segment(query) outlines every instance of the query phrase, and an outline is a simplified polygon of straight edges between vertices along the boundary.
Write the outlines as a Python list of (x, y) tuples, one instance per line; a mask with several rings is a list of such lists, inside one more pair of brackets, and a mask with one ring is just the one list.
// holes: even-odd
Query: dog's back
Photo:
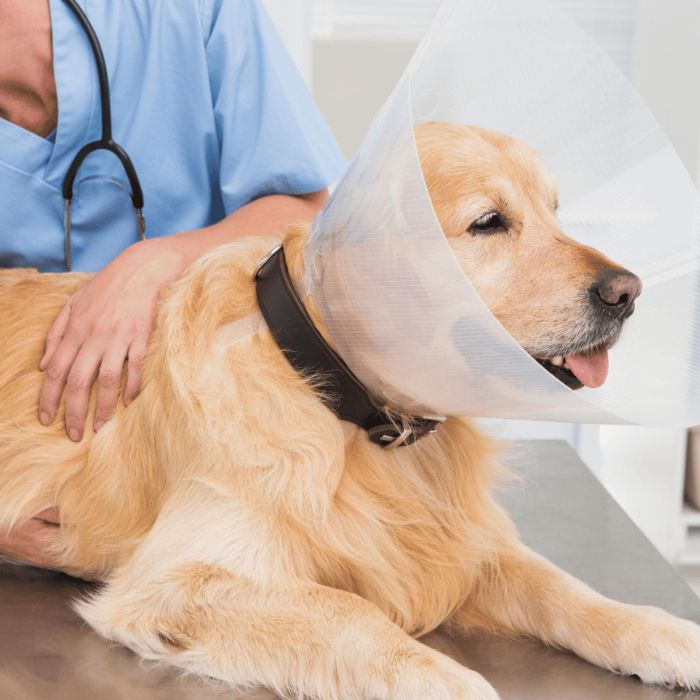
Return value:
[[(189, 479), (207, 480), (245, 499), (266, 503), (266, 510), (284, 512), (284, 518), (307, 523), (300, 533), (303, 563), (340, 588), (351, 588), (371, 598), (408, 629), (429, 630), (449, 613), (470, 586), (460, 561), (467, 551), (476, 564), (489, 548), (478, 525), (449, 525), (445, 514), (468, 507), (473, 523), (480, 511), (493, 509), (486, 492), (492, 469), (486, 440), (464, 423), (451, 421), (436, 436), (409, 451), (383, 452), (356, 437), (344, 444), (340, 423), (289, 365), (266, 332), (259, 340), (219, 348), (222, 327), (256, 310), (251, 270), (271, 243), (241, 243), (208, 256), (171, 289), (162, 304), (144, 370), (145, 383), (141, 396), (126, 409), (120, 404), (116, 414), (96, 436), (90, 429), (78, 445), (65, 437), (61, 412), (51, 426), (42, 426), (35, 415), (42, 374), (38, 368), (48, 328), (69, 296), (85, 278), (77, 275), (38, 275), (32, 271), (6, 272), (4, 297), (0, 302), (0, 323), (7, 327), (9, 340), (0, 353), (0, 386), (5, 387), (0, 419), (0, 527), (56, 504), (68, 521), (64, 526), (76, 567), (101, 578), (125, 559), (151, 527), (168, 492)], [(287, 241), (291, 269), (299, 275), (303, 236), (300, 230)], [(475, 466), (465, 474), (465, 461)]]
[[(43, 352), (47, 333), (53, 321), (68, 298), (88, 276), (80, 274), (39, 274), (35, 269), (0, 269), (0, 391), (3, 399), (0, 403), (0, 426), (11, 422), (17, 424), (21, 423), (27, 410), (36, 410), (41, 377), (39, 362)], [(31, 402), (26, 398), (29, 393), (34, 394)]]

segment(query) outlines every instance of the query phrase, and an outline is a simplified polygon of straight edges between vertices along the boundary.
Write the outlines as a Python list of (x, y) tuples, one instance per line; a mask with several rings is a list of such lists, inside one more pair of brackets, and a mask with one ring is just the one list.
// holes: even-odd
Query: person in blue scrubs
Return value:
[[(51, 424), (63, 397), (67, 435), (77, 442), (83, 437), (91, 385), (99, 383), (93, 427), (98, 431), (115, 410), (122, 373), (128, 374), (122, 399), (126, 405), (139, 393), (141, 366), (159, 292), (205, 251), (242, 235), (275, 233), (292, 220), (311, 219), (326, 199), (326, 187), (340, 177), (346, 165), (333, 138), (259, 0), (79, 0), (101, 42), (110, 82), (114, 137), (128, 152), (139, 174), (145, 197), (146, 241), (140, 242), (125, 174), (112, 154), (100, 151), (87, 158), (76, 178), (72, 211), (72, 269), (97, 273), (69, 301), (51, 328), (40, 367), (46, 373), (37, 411), (42, 424)], [(73, 14), (61, 0), (0, 0), (0, 267), (31, 266), (48, 273), (65, 270), (62, 182), (71, 161), (82, 145), (99, 137), (101, 120), (97, 74), (89, 43)], [(27, 531), (19, 544), (0, 535), (0, 549), (49, 565), (31, 551), (39, 535)]]

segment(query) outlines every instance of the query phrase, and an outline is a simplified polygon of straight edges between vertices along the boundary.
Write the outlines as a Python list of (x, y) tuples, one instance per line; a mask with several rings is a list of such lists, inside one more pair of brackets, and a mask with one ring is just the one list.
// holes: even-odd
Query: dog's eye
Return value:
[(506, 230), (506, 223), (503, 217), (497, 212), (493, 211), (489, 211), (479, 217), (470, 225), (469, 230), (473, 234), (493, 233)]

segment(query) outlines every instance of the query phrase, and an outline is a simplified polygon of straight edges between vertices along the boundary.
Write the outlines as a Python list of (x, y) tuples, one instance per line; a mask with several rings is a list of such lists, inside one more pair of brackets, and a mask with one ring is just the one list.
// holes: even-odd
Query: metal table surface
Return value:
[[(500, 498), (519, 526), (523, 539), (534, 549), (605, 594), (626, 602), (658, 605), (684, 617), (700, 621), (700, 603), (679, 575), (668, 565), (564, 442), (545, 441), (514, 444), (512, 468), (522, 479), (509, 484)], [(23, 700), (72, 700), (78, 698), (105, 700), (209, 700), (215, 698), (269, 700), (277, 696), (263, 689), (236, 693), (210, 682), (183, 676), (175, 670), (144, 664), (126, 649), (103, 640), (86, 628), (68, 606), (70, 599), (88, 587), (67, 577), (26, 568), (0, 566), (0, 698)], [(482, 673), (497, 689), (504, 700), (669, 700), (673, 698), (700, 698), (698, 694), (645, 686), (635, 679), (616, 676), (569, 655), (528, 641), (507, 640), (479, 632), (457, 641), (438, 631), (425, 637), (424, 641)]]

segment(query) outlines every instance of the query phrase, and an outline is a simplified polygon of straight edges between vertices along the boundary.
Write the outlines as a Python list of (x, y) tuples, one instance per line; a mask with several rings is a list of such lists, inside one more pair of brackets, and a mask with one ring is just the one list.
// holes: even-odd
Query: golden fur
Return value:
[[(275, 241), (252, 238), (221, 247), (202, 258), (164, 293), (144, 364), (144, 385), (140, 396), (95, 434), (89, 430), (78, 445), (65, 437), (60, 413), (51, 427), (40, 426), (35, 409), (42, 376), (38, 369), (46, 332), (65, 300), (87, 277), (79, 274), (39, 274), (30, 270), (0, 270), (0, 322), (4, 333), (0, 361), (0, 527), (15, 526), (45, 508), (58, 506), (62, 519), (62, 553), (71, 570), (107, 584), (77, 609), (99, 633), (124, 643), (146, 658), (158, 659), (238, 685), (264, 684), (286, 695), (349, 700), (356, 698), (498, 698), (484, 678), (412, 638), (450, 620), (463, 627), (481, 626), (508, 634), (526, 634), (572, 650), (593, 662), (650, 681), (700, 685), (700, 629), (660, 611), (623, 605), (604, 598), (520, 545), (512, 523), (489, 494), (499, 471), (498, 448), (466, 419), (452, 418), (436, 433), (410, 447), (387, 451), (370, 444), (363, 432), (338, 420), (287, 362), (266, 329), (236, 341), (230, 325), (257, 312), (252, 271)], [(584, 287), (609, 260), (566, 239), (556, 225), (554, 188), (532, 152), (507, 137), (475, 129), (430, 123), (417, 131), (421, 158), (436, 210), (457, 255), (498, 317), (529, 350), (537, 338), (562, 338), (582, 302), (574, 287)], [(505, 199), (520, 232), (504, 259), (494, 260), (496, 240), (463, 236), (466, 221)], [(292, 226), (284, 234), (291, 276), (300, 279), (306, 226)], [(536, 254), (558, 260), (535, 280), (516, 260)], [(554, 303), (562, 320), (545, 329), (542, 308), (550, 320)], [(510, 281), (496, 290), (494, 275)], [(508, 288), (508, 303), (498, 298)]]

